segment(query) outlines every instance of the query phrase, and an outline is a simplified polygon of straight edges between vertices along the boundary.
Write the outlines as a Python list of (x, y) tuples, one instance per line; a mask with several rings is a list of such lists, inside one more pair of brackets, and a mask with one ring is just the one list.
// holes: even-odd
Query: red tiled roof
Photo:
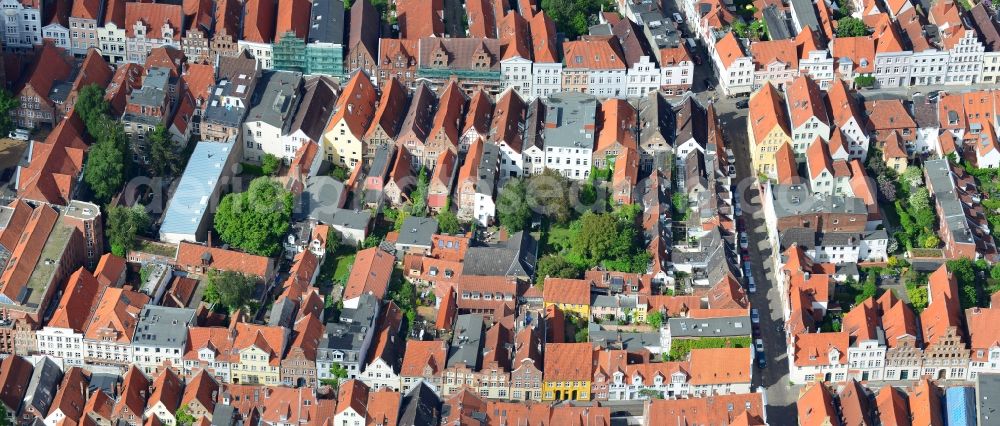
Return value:
[(101, 0), (77, 0), (72, 3), (72, 9), (70, 13), (71, 17), (83, 19), (100, 20), (100, 13), (103, 1)]
[(275, 14), (276, 10), (274, 0), (247, 0), (244, 7), (245, 14), (243, 21), (243, 40), (258, 43), (270, 43), (274, 41), (276, 20)]
[(54, 314), (46, 326), (56, 328), (67, 328), (78, 332), (82, 332), (90, 319), (103, 288), (90, 272), (81, 267), (68, 280), (65, 291)]
[(583, 343), (546, 343), (544, 352), (545, 356), (543, 374), (545, 382), (576, 381), (592, 381), (592, 358), (594, 349), (588, 341)]
[(341, 95), (338, 99), (334, 113), (328, 124), (326, 131), (330, 131), (343, 120), (347, 123), (348, 128), (355, 137), (360, 139), (365, 135), (374, 116), (378, 94), (374, 86), (366, 73), (359, 70), (347, 83)]
[(134, 30), (135, 23), (141, 21), (147, 28), (146, 39), (164, 39), (162, 31), (165, 25), (169, 26), (173, 31), (171, 39), (179, 42), (183, 31), (183, 10), (181, 5), (161, 3), (140, 3), (130, 2), (125, 5), (125, 28), (127, 37), (132, 38), (136, 37)]
[(309, 30), (310, 13), (312, 4), (309, 0), (278, 0), (278, 10), (275, 39), (276, 43), (287, 33), (294, 33), (295, 37), (305, 40)]
[(50, 105), (51, 101), (48, 96), (55, 81), (66, 81), (71, 75), (73, 66), (67, 60), (65, 50), (56, 46), (52, 43), (47, 41), (43, 45), (36, 57), (31, 68), (27, 73), (27, 79), (13, 93), (20, 94), (25, 88), (30, 87), (38, 96), (40, 101)]
[(582, 305), (589, 306), (591, 302), (590, 291), (591, 290), (590, 281), (582, 279), (573, 279), (545, 277), (543, 287), (543, 300), (547, 303), (565, 304)]
[(396, 0), (396, 9), (400, 38), (407, 39), (418, 39), (426, 37), (441, 37), (444, 33), (444, 24), (443, 20), (444, 8), (444, 0)]
[(348, 300), (356, 298), (366, 294), (371, 294), (380, 299), (385, 297), (395, 261), (393, 256), (376, 247), (359, 251), (356, 256), (348, 279), (344, 289), (343, 299)]
[(209, 261), (207, 267), (218, 270), (239, 272), (263, 278), (267, 278), (273, 268), (273, 260), (269, 258), (215, 247), (208, 247), (198, 244), (186, 242), (180, 242), (178, 249), (176, 263), (183, 267), (201, 267), (205, 259)]

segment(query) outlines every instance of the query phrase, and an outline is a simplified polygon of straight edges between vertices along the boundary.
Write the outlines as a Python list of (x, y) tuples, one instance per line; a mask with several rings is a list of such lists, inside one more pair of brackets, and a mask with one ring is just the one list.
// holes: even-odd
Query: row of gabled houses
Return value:
[(798, 76), (809, 75), (825, 90), (839, 80), (851, 84), (891, 88), (928, 85), (961, 85), (993, 82), (997, 79), (998, 33), (994, 9), (989, 4), (978, 4), (966, 11), (957, 2), (945, 1), (914, 7), (913, 2), (901, 1), (886, 6), (874, 1), (858, 1), (852, 13), (864, 23), (868, 34), (851, 37), (837, 37), (833, 24), (833, 8), (825, 2), (791, 2), (787, 4), (762, 4), (754, 10), (754, 18), (768, 23), (768, 40), (741, 39), (726, 28), (745, 19), (732, 11), (722, 1), (685, 1), (685, 10), (697, 36), (705, 42), (718, 73), (720, 89), (727, 95), (744, 94), (759, 90), (764, 84), (785, 85)]

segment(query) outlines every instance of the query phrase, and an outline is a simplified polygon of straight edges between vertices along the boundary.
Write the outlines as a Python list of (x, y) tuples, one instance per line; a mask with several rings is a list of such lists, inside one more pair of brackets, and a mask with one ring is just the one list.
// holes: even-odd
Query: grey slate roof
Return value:
[(212, 415), (211, 422), (211, 426), (235, 426), (242, 425), (242, 421), (237, 419), (236, 410), (230, 405), (219, 402), (216, 405)]
[(22, 410), (28, 407), (34, 407), (39, 413), (48, 413), (62, 379), (63, 374), (59, 366), (48, 357), (44, 357), (34, 368), (25, 396), (25, 405)]
[(589, 339), (593, 346), (604, 348), (620, 348), (632, 351), (636, 351), (649, 347), (658, 347), (662, 346), (662, 340), (659, 332), (624, 332), (608, 330), (604, 330), (598, 325), (594, 324), (590, 324), (588, 329)]
[(811, 27), (813, 31), (820, 31), (819, 22), (815, 8), (811, 0), (791, 0), (790, 3), (791, 8), (797, 19), (802, 28)]
[(421, 381), (417, 386), (410, 390), (402, 399), (400, 411), (399, 424), (403, 425), (422, 426), (436, 426), (440, 424), (442, 401), (428, 383)]
[(464, 314), (457, 317), (454, 326), (454, 334), (448, 353), (447, 367), (450, 368), (455, 366), (461, 364), (475, 371), (480, 370), (481, 358), (485, 328), (483, 314)]
[(303, 95), (297, 111), (291, 121), (288, 133), (292, 133), (300, 129), (314, 141), (320, 141), (328, 121), (333, 114), (334, 106), (338, 97), (338, 89), (336, 84), (330, 77), (322, 76), (315, 76), (305, 79)]
[(133, 340), (133, 345), (140, 345), (171, 348), (184, 348), (187, 337), (187, 327), (194, 325), (195, 309), (166, 307), (147, 304), (141, 311)]
[(933, 198), (940, 207), (939, 219), (947, 222), (952, 233), (952, 237), (955, 242), (966, 243), (972, 243), (974, 240), (965, 210), (956, 192), (956, 187), (951, 173), (951, 169), (947, 159), (939, 159), (925, 162), (924, 167), (926, 175), (929, 181), (929, 186), (934, 190)]
[(299, 205), (296, 211), (296, 218), (301, 220), (307, 217), (326, 223), (330, 222), (341, 206), (337, 204), (341, 198), (345, 187), (343, 183), (331, 177), (319, 175), (320, 176), (311, 176), (307, 179), (301, 195), (298, 201)]
[[(637, 300), (635, 298), (621, 295), (596, 295), (591, 304), (592, 307), (609, 307), (607, 308), (619, 307), (628, 309), (635, 308)], [(610, 291), (615, 292), (614, 286), (619, 290), (616, 291), (621, 291), (621, 283), (619, 279), (618, 282), (612, 282), (610, 286), (614, 287)]]
[(466, 251), (466, 256), (463, 262), (463, 275), (484, 276), (532, 277), (535, 271), (537, 243), (530, 234), (522, 231), (510, 236), (506, 242), (490, 246), (470, 246)]
[(312, 0), (312, 4), (310, 20), (310, 27), (308, 31), (307, 43), (328, 43), (341, 45), (344, 43), (345, 29), (345, 11), (343, 2), (339, 0)]
[(911, 113), (918, 128), (926, 129), (927, 128), (939, 128), (940, 126), (937, 106), (937, 102), (930, 102), (924, 94), (919, 96), (914, 96), (910, 105)]
[(1000, 374), (996, 373), (978, 373), (976, 381), (976, 406), (979, 422), (979, 426), (1000, 426)]
[(750, 316), (739, 316), (737, 317), (705, 318), (669, 318), (667, 325), (672, 338), (728, 337), (747, 336), (752, 334)]
[(494, 144), (488, 143), (483, 145), (483, 152), (479, 166), (477, 170), (478, 178), (476, 188), (476, 193), (487, 195), (492, 199), (495, 192), (495, 187), (497, 178), (499, 157), (500, 156), (499, 147)]
[(397, 245), (425, 247), (431, 247), (432, 241), (432, 237), (438, 230), (438, 223), (436, 219), (427, 217), (410, 216), (405, 219), (399, 232), (399, 236), (397, 240)]
[(247, 122), (261, 121), (275, 127), (284, 128), (292, 122), (288, 118), (294, 110), (302, 80), (302, 74), (297, 72), (281, 71), (265, 71), (259, 80), (251, 103), (251, 107), (246, 118)]
[(545, 134), (545, 147), (580, 148), (593, 149), (595, 141), (595, 124), (597, 109), (597, 99), (593, 96), (579, 92), (564, 91), (553, 94), (546, 99), (547, 107), (545, 121), (546, 125)]
[(770, 40), (783, 40), (792, 38), (791, 34), (786, 21), (783, 16), (783, 12), (778, 9), (777, 6), (772, 4), (764, 8), (763, 12), (763, 17), (766, 24), (768, 35)]
[(95, 372), (91, 374), (90, 380), (88, 386), (88, 391), (92, 393), (100, 390), (113, 398), (116, 396), (116, 389), (118, 385), (122, 380), (121, 376), (116, 374), (102, 373)]
[(775, 199), (774, 206), (776, 217), (781, 218), (816, 212), (867, 214), (867, 208), (863, 200), (857, 197), (835, 196), (814, 195), (806, 185), (797, 184), (791, 185), (782, 184), (774, 186), (773, 192)]
[(225, 98), (242, 98), (245, 94), (237, 92), (239, 90), (249, 90), (245, 85), (235, 84), (228, 80), (222, 80), (213, 87), (206, 107), (202, 114), (202, 120), (207, 122), (218, 123), (228, 127), (237, 127), (241, 124), (247, 109), (246, 106), (236, 102), (227, 102)]

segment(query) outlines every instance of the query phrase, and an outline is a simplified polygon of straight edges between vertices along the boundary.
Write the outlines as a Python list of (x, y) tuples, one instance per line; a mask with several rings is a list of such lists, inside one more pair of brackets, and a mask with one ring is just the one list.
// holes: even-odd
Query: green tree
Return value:
[(542, 173), (533, 175), (528, 178), (526, 184), (527, 203), (536, 211), (559, 224), (565, 224), (571, 219), (572, 211), (569, 195), (571, 186), (569, 180), (556, 170), (547, 169)]
[(97, 143), (91, 147), (88, 153), (84, 173), (84, 180), (92, 191), (96, 200), (101, 204), (107, 203), (120, 189), (125, 184), (125, 172), (126, 156), (123, 148), (112, 141), (106, 140)]
[(321, 382), (325, 385), (334, 387), (338, 387), (341, 381), (342, 381), (348, 377), (348, 371), (338, 363), (334, 362), (331, 365), (329, 372), (332, 377), (329, 379), (322, 379)]
[(689, 215), (689, 200), (686, 194), (679, 192), (675, 192), (672, 197), (672, 205), (674, 209), (674, 214), (673, 216), (675, 220), (686, 221)]
[(218, 305), (230, 313), (240, 309), (244, 309), (252, 307), (254, 291), (259, 278), (251, 275), (247, 275), (233, 271), (219, 271), (211, 270), (207, 276), (207, 284), (203, 298), (210, 303)]
[(868, 29), (862, 20), (859, 19), (852, 16), (846, 16), (837, 21), (838, 23), (836, 31), (836, 37), (840, 38), (847, 37), (860, 37), (868, 34)]
[(616, 222), (614, 217), (608, 214), (596, 214), (587, 212), (581, 217), (581, 228), (587, 231), (576, 233), (572, 250), (582, 258), (592, 263), (596, 263), (615, 248), (618, 239)]
[(439, 227), (439, 232), (445, 234), (458, 234), (460, 231), (460, 225), (455, 214), (449, 210), (444, 210), (437, 215), (437, 219)]
[(0, 136), (5, 137), (12, 131), (14, 130), (15, 126), (10, 113), (18, 108), (20, 104), (19, 100), (11, 93), (5, 89), (0, 89)]
[(1000, 280), (1000, 263), (995, 263), (992, 267), (990, 271), (990, 276), (995, 280)]
[(329, 227), (326, 238), (326, 243), (325, 248), (328, 253), (336, 253), (338, 250), (342, 242), (342, 238), (338, 231), (336, 231), (333, 227)]
[(562, 278), (579, 278), (582, 273), (582, 269), (566, 260), (564, 257), (558, 255), (550, 254), (543, 257), (538, 261), (536, 275), (538, 284), (543, 284), (545, 277)]
[(937, 248), (940, 244), (940, 239), (934, 234), (929, 235), (923, 240), (922, 245), (925, 248)]
[(263, 174), (269, 176), (273, 176), (277, 174), (281, 167), (281, 160), (276, 156), (267, 152), (262, 159), (261, 167)]
[(914, 166), (908, 166), (900, 177), (901, 181), (906, 183), (912, 188), (922, 185), (923, 181), (923, 171), (921, 168)]
[(662, 326), (664, 318), (663, 313), (657, 310), (647, 314), (646, 319), (647, 317), (647, 323), (652, 327), (658, 329)]
[(418, 176), (417, 184), (410, 197), (411, 203), (409, 213), (413, 215), (422, 216), (426, 213), (429, 181), (427, 169), (425, 167), (421, 167)]
[(245, 192), (226, 195), (219, 205), (214, 221), (215, 228), (222, 239), (232, 245), (253, 254), (271, 257), (281, 249), (281, 239), (288, 231), (292, 209), (292, 195), (277, 181), (267, 177), (262, 177), (253, 180)]
[(750, 36), (749, 26), (746, 22), (742, 21), (736, 21), (731, 25), (731, 29), (734, 34), (735, 35), (740, 38), (749, 38)]
[(147, 138), (148, 142), (148, 153), (150, 170), (157, 176), (172, 175), (178, 170), (179, 166), (178, 162), (179, 157), (175, 149), (174, 143), (167, 129), (164, 125), (160, 124), (150, 131)]
[(876, 80), (874, 76), (866, 75), (856, 76), (854, 81), (856, 86), (862, 88), (870, 88), (875, 86)]
[(82, 88), (79, 93), (74, 108), (83, 121), (92, 137), (96, 139), (96, 135), (93, 131), (97, 125), (97, 120), (109, 114), (109, 103), (104, 99), (105, 91), (101, 87), (95, 84), (90, 84)]
[(608, 11), (613, 10), (612, 2), (607, 0), (542, 0), (541, 7), (553, 21), (558, 31), (564, 33), (568, 38), (573, 39), (588, 33), (589, 26), (596, 23), (596, 17), (601, 10)]
[(919, 187), (912, 190), (910, 193), (908, 200), (911, 208), (915, 210), (921, 210), (930, 208), (930, 204), (929, 193), (926, 187)]
[(749, 31), (752, 37), (758, 40), (766, 40), (768, 37), (768, 29), (765, 21), (761, 19), (755, 19), (749, 26)]
[(347, 180), (351, 174), (350, 170), (343, 166), (333, 165), (330, 170), (329, 175), (334, 178), (342, 182)]
[(496, 208), (499, 223), (510, 232), (518, 232), (528, 227), (531, 216), (531, 211), (527, 202), (527, 195), (525, 182), (520, 178), (514, 178), (507, 182), (501, 190), (498, 196)]
[(185, 404), (176, 410), (175, 414), (175, 418), (178, 426), (189, 426), (194, 424), (197, 420), (189, 411), (189, 405)]
[(125, 257), (126, 253), (135, 248), (137, 242), (136, 237), (138, 234), (146, 231), (150, 223), (149, 217), (144, 207), (140, 205), (132, 207), (114, 206), (107, 209), (106, 235), (112, 251), (116, 256)]

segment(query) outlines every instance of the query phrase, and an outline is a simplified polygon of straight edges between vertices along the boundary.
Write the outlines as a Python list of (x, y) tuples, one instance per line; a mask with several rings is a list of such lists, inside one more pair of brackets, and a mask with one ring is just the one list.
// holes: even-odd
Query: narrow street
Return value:
[(726, 146), (732, 149), (737, 161), (737, 175), (736, 186), (750, 243), (749, 258), (757, 289), (756, 293), (749, 295), (752, 308), (758, 309), (761, 319), (757, 338), (763, 339), (766, 357), (766, 368), (760, 369), (754, 364), (754, 386), (764, 386), (767, 406), (767, 416), (770, 424), (796, 424), (797, 413), (795, 404), (798, 394), (798, 387), (789, 385), (787, 347), (784, 332), (779, 328), (783, 325), (781, 298), (775, 283), (775, 275), (773, 258), (775, 254), (767, 241), (767, 233), (756, 183), (756, 174), (752, 169), (746, 124), (747, 110), (734, 107), (736, 100), (724, 98), (714, 104), (724, 132)]

